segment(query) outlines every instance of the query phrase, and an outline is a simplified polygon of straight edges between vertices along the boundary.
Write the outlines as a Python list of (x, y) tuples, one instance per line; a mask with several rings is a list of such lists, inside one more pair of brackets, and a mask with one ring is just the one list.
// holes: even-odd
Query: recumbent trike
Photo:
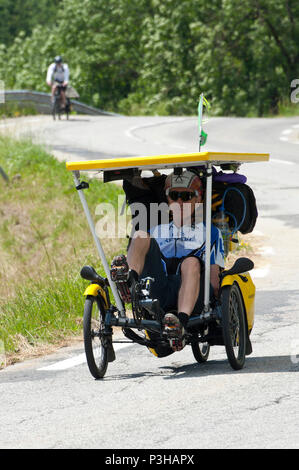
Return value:
[[(189, 320), (185, 335), (186, 344), (191, 346), (194, 357), (200, 364), (208, 359), (210, 346), (221, 345), (225, 347), (229, 363), (233, 369), (238, 370), (244, 366), (246, 356), (252, 352), (251, 343), (249, 338), (254, 322), (254, 308), (255, 288), (249, 272), (254, 266), (249, 258), (238, 258), (231, 269), (223, 270), (220, 275), (220, 294), (218, 300), (211, 302), (210, 295), (210, 251), (212, 212), (212, 167), (228, 164), (237, 164), (269, 160), (269, 154), (226, 153), (220, 152), (199, 152), (190, 154), (131, 157), (66, 163), (67, 169), (72, 172), (77, 190), (106, 275), (102, 277), (90, 266), (84, 266), (81, 271), (81, 277), (92, 282), (83, 293), (86, 296), (83, 321), (84, 343), (88, 367), (91, 373), (96, 379), (104, 377), (109, 362), (116, 360), (113, 345), (113, 327), (120, 327), (128, 341), (145, 346), (157, 357), (165, 357), (173, 352), (169, 345), (169, 339), (163, 328), (163, 319), (165, 312), (161, 308), (157, 299), (151, 298), (151, 284), (155, 280), (146, 278), (135, 284), (132, 299), (132, 310), (133, 318), (129, 318), (126, 313), (126, 306), (120, 296), (118, 286), (112, 281), (108, 264), (84, 195), (84, 190), (88, 188), (88, 183), (80, 180), (80, 171), (103, 171), (104, 181), (121, 180), (145, 170), (152, 170), (155, 175), (158, 170), (174, 170), (178, 173), (184, 169), (200, 165), (204, 169), (203, 174), (205, 181), (205, 216), (206, 228), (204, 292), (204, 307), (202, 311), (192, 315)], [(109, 287), (115, 300), (115, 306), (110, 300)], [(230, 240), (234, 234), (233, 229), (230, 234)]]

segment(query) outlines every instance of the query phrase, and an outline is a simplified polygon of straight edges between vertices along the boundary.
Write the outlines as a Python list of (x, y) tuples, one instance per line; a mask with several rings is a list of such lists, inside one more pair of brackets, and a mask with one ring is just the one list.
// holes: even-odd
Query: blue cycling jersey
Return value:
[[(205, 224), (202, 222), (196, 224), (192, 226), (188, 225), (178, 227), (172, 222), (169, 224), (164, 224), (156, 226), (150, 230), (150, 234), (157, 242), (164, 258), (183, 258), (191, 255), (199, 257), (204, 261), (205, 259)], [(216, 264), (224, 268), (224, 249), (222, 236), (220, 230), (212, 224), (211, 227), (211, 250), (210, 263), (211, 265)]]

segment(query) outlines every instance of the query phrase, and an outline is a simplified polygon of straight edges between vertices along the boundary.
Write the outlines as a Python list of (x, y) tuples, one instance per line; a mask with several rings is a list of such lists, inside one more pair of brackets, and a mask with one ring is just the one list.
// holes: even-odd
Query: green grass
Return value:
[[(85, 286), (89, 283), (79, 277), (80, 268), (85, 264), (92, 264), (100, 273), (104, 275), (83, 211), (77, 192), (74, 187), (72, 176), (65, 168), (65, 164), (57, 161), (40, 146), (35, 145), (29, 140), (16, 141), (5, 137), (0, 137), (0, 165), (9, 177), (8, 185), (0, 176), (0, 257), (0, 341), (4, 342), (6, 352), (11, 355), (20, 349), (20, 338), (25, 339), (32, 346), (45, 342), (55, 343), (63, 337), (80, 332), (84, 298), (83, 294)], [(122, 189), (117, 185), (90, 179), (90, 189), (84, 192), (92, 215), (96, 223), (95, 207), (100, 203), (112, 203), (116, 208), (118, 195), (123, 195)], [(125, 251), (127, 239), (111, 239), (103, 239), (103, 246), (109, 262), (115, 253)]]
[(29, 344), (33, 345), (43, 342), (55, 342), (64, 336), (78, 331), (80, 326), (80, 317), (79, 313), (83, 307), (83, 281), (76, 275), (68, 274), (62, 279), (49, 278), (37, 280), (31, 286), (19, 287), (17, 295), (8, 301), (2, 303), (1, 309), (0, 326), (0, 333), (4, 340), (6, 351), (18, 351), (18, 339), (19, 335), (26, 338)]
[(283, 100), (279, 105), (279, 109), (278, 116), (281, 117), (288, 117), (299, 116), (299, 103), (293, 103), (289, 100)]
[(0, 119), (7, 118), (11, 118), (23, 116), (37, 115), (38, 113), (36, 106), (31, 102), (26, 103), (26, 102), (21, 103), (15, 102), (6, 102), (0, 104)]

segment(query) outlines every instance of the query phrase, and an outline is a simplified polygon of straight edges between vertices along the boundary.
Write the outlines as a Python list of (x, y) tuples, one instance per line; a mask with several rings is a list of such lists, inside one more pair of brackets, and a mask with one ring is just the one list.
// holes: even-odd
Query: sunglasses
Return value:
[(182, 201), (185, 202), (189, 201), (196, 196), (198, 196), (198, 191), (196, 190), (191, 192), (189, 191), (182, 191), (170, 190), (169, 187), (166, 191), (166, 195), (170, 197), (171, 200), (176, 201), (177, 201), (180, 197)]

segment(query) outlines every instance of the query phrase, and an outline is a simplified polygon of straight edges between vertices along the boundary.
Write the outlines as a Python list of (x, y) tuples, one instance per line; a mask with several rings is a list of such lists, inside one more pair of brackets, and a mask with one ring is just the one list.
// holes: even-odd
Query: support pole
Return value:
[[(78, 193), (86, 216), (92, 235), (94, 239), (97, 250), (104, 268), (107, 278), (108, 278), (110, 287), (116, 302), (116, 305), (120, 313), (120, 317), (125, 317), (125, 312), (123, 304), (121, 300), (115, 284), (111, 279), (110, 274), (110, 269), (107, 262), (100, 240), (96, 233), (94, 224), (82, 189), (78, 189)], [(79, 171), (73, 171), (73, 175), (75, 183), (76, 189), (80, 183), (80, 175)]]
[(205, 255), (205, 272), (204, 295), (204, 309), (206, 312), (209, 311), (210, 295), (210, 263), (211, 241), (211, 210), (212, 188), (212, 167), (211, 163), (207, 163), (206, 172), (206, 204), (206, 212), (205, 216), (206, 232)]
[(203, 92), (200, 96), (200, 99), (198, 109), (198, 117), (199, 135), (199, 153), (200, 151), (201, 146), (202, 130), (202, 121), (203, 103)]

